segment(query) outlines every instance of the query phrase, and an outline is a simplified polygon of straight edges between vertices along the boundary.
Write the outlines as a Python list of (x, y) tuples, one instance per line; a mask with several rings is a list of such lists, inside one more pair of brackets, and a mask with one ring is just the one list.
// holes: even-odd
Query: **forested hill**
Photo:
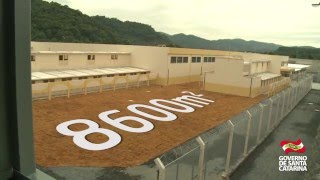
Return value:
[(164, 44), (168, 46), (172, 46), (171, 42), (166, 35), (157, 32), (149, 25), (133, 22), (126, 21), (124, 22), (114, 18), (107, 18), (103, 16), (88, 16), (77, 10), (72, 9), (67, 6), (63, 6), (54, 2), (48, 2), (40, 0), (32, 0), (32, 27), (31, 36), (33, 41), (65, 42), (99, 43), (112, 44), (123, 44), (146, 45), (155, 45)]
[(320, 48), (308, 47), (279, 47), (276, 51), (270, 52), (270, 54), (285, 55), (289, 56), (293, 58), (306, 59), (311, 59), (320, 60)]
[(253, 41), (248, 41), (241, 39), (231, 39), (209, 40), (205, 39), (192, 35), (188, 35), (180, 33), (175, 35), (169, 36), (169, 39), (174, 43), (182, 47), (194, 48), (213, 49), (225, 50), (242, 51), (257, 52), (262, 53), (271, 52), (276, 50), (281, 46), (276, 44)]
[(91, 43), (114, 44), (151, 45), (149, 46), (165, 45), (170, 46), (196, 48), (201, 49), (211, 49), (253, 52), (284, 55), (297, 58), (314, 59), (320, 59), (320, 49), (311, 47), (286, 47), (276, 44), (253, 41), (247, 41), (240, 39), (207, 40), (193, 35), (178, 34), (174, 35), (170, 35), (156, 31), (149, 25), (133, 22), (126, 21), (124, 22), (114, 18), (107, 18), (103, 16), (90, 16), (86, 15), (81, 12), (59, 4), (55, 2), (48, 2), (40, 0), (32, 0), (31, 23), (32, 24), (31, 35), (32, 41), (59, 42), (72, 42)]

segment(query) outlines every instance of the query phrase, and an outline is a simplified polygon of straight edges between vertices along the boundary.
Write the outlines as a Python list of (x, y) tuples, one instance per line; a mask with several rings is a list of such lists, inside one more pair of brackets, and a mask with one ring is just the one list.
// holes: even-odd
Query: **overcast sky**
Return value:
[(320, 47), (320, 6), (317, 8), (311, 6), (312, 3), (318, 3), (320, 0), (223, 0), (53, 0), (64, 5), (68, 5), (70, 8), (77, 9), (88, 15), (100, 15), (117, 18), (123, 21), (133, 21), (151, 25), (157, 31), (164, 32), (170, 34), (175, 34), (179, 33), (192, 34), (211, 40), (240, 38), (248, 40), (254, 40), (274, 43), (291, 46), (311, 46)]

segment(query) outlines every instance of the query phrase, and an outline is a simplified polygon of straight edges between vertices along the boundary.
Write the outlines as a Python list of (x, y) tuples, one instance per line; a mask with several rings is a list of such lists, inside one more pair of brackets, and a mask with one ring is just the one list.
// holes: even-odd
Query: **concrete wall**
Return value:
[(67, 69), (80, 69), (105, 67), (122, 66), (126, 66), (130, 65), (130, 55), (118, 55), (118, 59), (115, 60), (111, 59), (111, 55), (109, 54), (95, 54), (95, 60), (88, 60), (87, 58), (87, 54), (68, 54), (68, 60), (64, 61), (66, 60), (60, 61), (59, 58), (59, 54), (35, 54), (35, 61), (32, 61), (32, 71), (46, 71), (50, 70)]
[[(248, 80), (243, 80), (243, 60), (241, 60), (241, 64), (235, 63), (233, 68), (232, 62), (227, 66), (217, 66), (217, 59), (227, 57), (240, 58), (250, 62), (260, 60), (270, 60), (269, 66), (267, 67), (260, 65), (257, 67), (251, 67), (251, 71), (254, 72), (270, 71), (272, 73), (280, 74), (281, 61), (288, 61), (288, 57), (284, 56), (277, 56), (252, 53), (197, 49), (160, 47), (144, 46), (122, 45), (96, 44), (68, 43), (35, 42), (31, 42), (32, 51), (78, 51), (127, 52), (131, 55), (118, 55), (119, 59), (117, 61), (111, 60), (110, 54), (101, 55), (96, 54), (95, 64), (87, 60), (87, 54), (70, 54), (68, 62), (59, 62), (58, 55), (46, 54), (36, 56), (36, 61), (32, 63), (32, 71), (37, 71), (63, 69), (90, 68), (104, 67), (121, 66), (132, 66), (147, 69), (151, 71), (151, 76), (155, 76), (158, 78), (152, 82), (154, 83), (164, 85), (200, 81), (203, 77), (204, 72), (208, 72), (215, 71), (215, 74), (229, 71), (228, 72), (233, 76), (225, 76), (226, 73), (220, 74), (220, 78), (226, 80), (222, 83), (227, 84), (229, 78), (235, 78), (231, 81), (246, 81)], [(174, 64), (170, 63), (171, 56), (184, 56), (188, 57), (188, 63)], [(210, 62), (204, 63), (204, 57), (216, 57), (216, 62), (212, 63)], [(192, 63), (192, 56), (201, 57), (201, 63)], [(229, 82), (231, 86), (236, 86), (233, 82)], [(243, 82), (239, 85), (242, 87)]]
[(243, 76), (243, 60), (239, 59), (223, 58), (216, 58), (216, 67), (215, 71), (210, 73), (206, 73), (205, 78), (205, 90), (223, 93), (237, 95), (241, 96), (254, 97), (260, 94), (261, 78), (252, 78)]
[[(59, 61), (59, 54), (39, 54), (35, 53), (35, 60), (32, 64), (32, 71), (40, 71), (60, 69), (66, 69), (89, 68), (107, 67), (118, 66), (126, 66), (130, 65), (130, 58), (131, 60), (130, 54), (118, 54), (118, 59), (116, 60), (111, 59), (111, 54), (95, 54), (95, 60), (87, 60), (87, 54), (68, 54), (68, 61)], [(111, 52), (127, 52), (125, 47), (115, 45), (95, 44), (70, 43), (63, 43), (41, 42), (31, 42), (32, 51), (36, 52), (38, 51), (74, 51)]]
[[(244, 60), (249, 62), (263, 60), (270, 60), (270, 62), (267, 68), (267, 72), (268, 71), (271, 73), (280, 74), (281, 61), (282, 62), (288, 62), (289, 58), (288, 56), (270, 55), (265, 54), (249, 53), (243, 53), (241, 54)], [(256, 68), (257, 67), (255, 67), (251, 67), (254, 68), (253, 73)], [(255, 66), (254, 64), (253, 66)]]
[(118, 60), (111, 60), (111, 54), (96, 54), (95, 63), (87, 60), (87, 54), (68, 54), (69, 59), (68, 62), (63, 63), (59, 63), (58, 54), (50, 55), (46, 54), (42, 55), (36, 55), (36, 61), (32, 63), (32, 71), (41, 71), (61, 69), (93, 68), (109, 67), (118, 66), (130, 66), (147, 69), (151, 71), (150, 76), (154, 77), (158, 77), (158, 80), (153, 80), (154, 83), (161, 84), (166, 84), (168, 66), (166, 61), (168, 53), (169, 48), (165, 47), (139, 46), (128, 45), (94, 44), (72, 43), (65, 43), (43, 42), (31, 42), (32, 51), (84, 51), (107, 52), (127, 52), (131, 55), (124, 55), (118, 54)]
[[(169, 84), (185, 83), (190, 82), (202, 81), (204, 72), (214, 71), (215, 69), (215, 62), (204, 62), (204, 58), (207, 57), (212, 57), (227, 56), (239, 53), (237, 52), (233, 52), (214, 50), (193, 49), (185, 48), (170, 48), (169, 51), (167, 60), (168, 64), (169, 80)], [(188, 57), (188, 63), (178, 63), (174, 64), (170, 63), (171, 59), (172, 56), (179, 57), (179, 56)], [(201, 57), (201, 63), (192, 63), (192, 57)]]
[(151, 73), (152, 73), (158, 77), (157, 80), (153, 81), (153, 83), (162, 85), (166, 85), (167, 83), (168, 71), (168, 63), (167, 61), (169, 48), (165, 47), (161, 47), (141, 46), (126, 46), (127, 51), (131, 52), (131, 61), (130, 65), (136, 67), (147, 69), (151, 71)]

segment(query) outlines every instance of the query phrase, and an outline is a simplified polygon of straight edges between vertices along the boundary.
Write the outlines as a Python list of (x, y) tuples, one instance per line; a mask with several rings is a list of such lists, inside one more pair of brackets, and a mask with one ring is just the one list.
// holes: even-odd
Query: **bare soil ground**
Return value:
[[(125, 167), (139, 165), (150, 160), (196, 136), (222, 123), (251, 106), (258, 103), (266, 97), (262, 96), (251, 98), (242, 97), (204, 91), (201, 91), (197, 83), (191, 83), (182, 85), (160, 86), (153, 85), (149, 87), (144, 87), (129, 89), (124, 89), (113, 91), (106, 91), (102, 93), (93, 93), (86, 95), (75, 95), (68, 98), (65, 97), (55, 98), (50, 101), (46, 100), (38, 100), (33, 102), (34, 128), (34, 134), (36, 158), (36, 163), (44, 167), (55, 166), (82, 166), (105, 167)], [(116, 109), (121, 112), (109, 117), (116, 118), (122, 116), (140, 116), (133, 113), (125, 108), (129, 105), (134, 104), (145, 104), (150, 105), (148, 101), (152, 99), (164, 99), (169, 100), (176, 97), (180, 97), (182, 91), (190, 91), (197, 94), (201, 93), (205, 95), (202, 97), (216, 101), (202, 108), (197, 108), (193, 113), (182, 113), (172, 112), (178, 116), (176, 120), (168, 122), (157, 121), (146, 119), (154, 124), (154, 129), (146, 133), (132, 133), (121, 130), (105, 123), (98, 118), (98, 114), (105, 111)], [(120, 144), (108, 150), (96, 151), (91, 151), (83, 149), (74, 144), (71, 137), (60, 134), (56, 130), (56, 126), (60, 123), (74, 119), (88, 119), (97, 122), (101, 128), (111, 129), (121, 135), (122, 139)], [(109, 139), (105, 136), (97, 133), (85, 137), (89, 140), (96, 143), (100, 143)], [(73, 130), (83, 130), (87, 128), (84, 124), (76, 124), (69, 127)], [(126, 124), (137, 127), (141, 126), (140, 124), (129, 120)], [(156, 113), (148, 111), (152, 114), (157, 115)], [(141, 110), (148, 112), (146, 108)]]

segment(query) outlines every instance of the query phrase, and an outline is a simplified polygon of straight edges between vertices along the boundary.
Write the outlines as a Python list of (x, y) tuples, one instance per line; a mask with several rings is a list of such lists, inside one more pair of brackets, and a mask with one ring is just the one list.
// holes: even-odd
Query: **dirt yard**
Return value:
[[(34, 128), (34, 132), (36, 159), (36, 163), (44, 167), (59, 166), (83, 166), (106, 167), (125, 167), (139, 165), (150, 160), (196, 136), (224, 122), (242, 111), (266, 98), (262, 96), (255, 98), (248, 98), (204, 91), (201, 91), (197, 83), (183, 85), (175, 85), (163, 87), (159, 86), (142, 87), (131, 89), (125, 89), (113, 91), (106, 91), (102, 93), (93, 93), (86, 95), (73, 95), (69, 99), (65, 97), (55, 98), (50, 101), (46, 100), (38, 100), (33, 102)], [(176, 97), (180, 97), (182, 91), (189, 91), (204, 94), (203, 98), (216, 101), (202, 108), (195, 108), (195, 111), (191, 113), (172, 112), (178, 116), (176, 120), (167, 122), (151, 120), (143, 117), (154, 124), (154, 129), (145, 133), (133, 133), (124, 131), (105, 123), (98, 118), (98, 114), (105, 111), (116, 109), (121, 112), (109, 117), (114, 118), (122, 116), (140, 116), (133, 113), (125, 108), (129, 105), (134, 104), (144, 104), (151, 105), (148, 101), (152, 99), (164, 99), (169, 100)], [(120, 134), (122, 138), (121, 143), (111, 149), (99, 151), (91, 151), (83, 149), (74, 144), (71, 136), (66, 136), (61, 134), (56, 131), (56, 126), (60, 123), (75, 119), (88, 119), (97, 122), (101, 128), (110, 129)], [(104, 135), (96, 133), (85, 137), (90, 141), (96, 143), (101, 143), (109, 139)], [(88, 127), (83, 124), (76, 124), (69, 127), (73, 130), (83, 130)], [(140, 127), (140, 123), (129, 121), (124, 124)], [(148, 112), (145, 108), (141, 110)], [(149, 114), (157, 115), (155, 112)]]

